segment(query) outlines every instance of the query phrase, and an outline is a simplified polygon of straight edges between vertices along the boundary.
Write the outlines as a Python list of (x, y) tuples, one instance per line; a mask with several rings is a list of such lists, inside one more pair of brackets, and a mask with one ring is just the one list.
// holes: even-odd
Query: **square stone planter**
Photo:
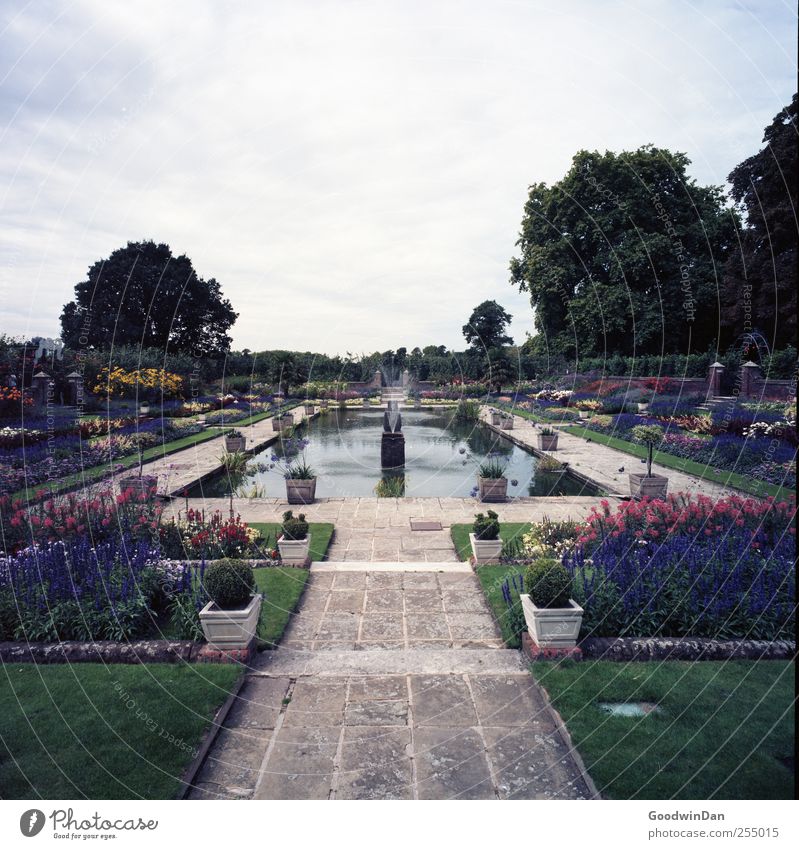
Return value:
[(315, 412), (315, 405), (313, 404), (305, 404), (304, 407), (305, 414), (308, 416), (312, 416)]
[(327, 400), (321, 400), (320, 403), (320, 408), (326, 411), (329, 407), (329, 401)]
[(308, 564), (309, 558), (310, 534), (303, 540), (288, 540), (281, 536), (278, 540), (278, 546), (283, 564), (289, 566), (304, 566)]
[(133, 491), (134, 497), (139, 498), (143, 496), (148, 497), (153, 497), (156, 493), (158, 481), (158, 477), (151, 475), (142, 475), (141, 477), (137, 476), (124, 477), (119, 479), (120, 494), (129, 490)]
[(642, 413), (647, 411), (649, 407), (649, 403), (647, 402), (638, 402), (637, 405), (637, 409), (639, 413)]
[(204, 635), (210, 647), (221, 650), (242, 650), (247, 648), (256, 636), (263, 595), (255, 594), (246, 608), (230, 610), (221, 609), (212, 600), (199, 613), (200, 620)]
[(287, 499), (290, 504), (310, 504), (315, 500), (316, 478), (310, 479), (286, 479), (286, 487)]
[(279, 432), (282, 427), (282, 417), (272, 416), (272, 428), (273, 432)]
[(491, 422), (493, 426), (501, 426), (502, 418), (502, 414), (497, 412), (493, 412), (495, 413), (491, 413)]
[(369, 407), (370, 405), (370, 400), (367, 398), (363, 398), (362, 402), (362, 406), (365, 407)]
[(470, 533), (469, 537), (475, 565), (494, 564), (498, 563), (502, 552), (502, 539), (488, 540), (479, 540), (474, 533)]
[(508, 482), (506, 478), (491, 479), (489, 478), (478, 477), (478, 488), (480, 500), (484, 502), (502, 502), (506, 501), (507, 495), (507, 488)]
[(512, 430), (514, 422), (512, 416), (502, 417), (500, 424), (500, 428), (503, 430)]
[(225, 437), (225, 448), (228, 453), (241, 452), (245, 451), (246, 441), (246, 437)]
[(630, 492), (632, 497), (638, 501), (646, 497), (653, 499), (665, 499), (668, 487), (668, 479), (666, 476), (656, 475), (648, 476), (644, 473), (631, 473), (629, 476)]
[(533, 603), (528, 594), (520, 594), (524, 616), (530, 637), (539, 646), (545, 648), (570, 648), (576, 645), (579, 634), (584, 611), (573, 599), (569, 600), (570, 608), (539, 608)]
[(539, 433), (537, 436), (539, 450), (546, 451), (557, 451), (559, 435), (557, 434), (551, 435), (547, 435)]

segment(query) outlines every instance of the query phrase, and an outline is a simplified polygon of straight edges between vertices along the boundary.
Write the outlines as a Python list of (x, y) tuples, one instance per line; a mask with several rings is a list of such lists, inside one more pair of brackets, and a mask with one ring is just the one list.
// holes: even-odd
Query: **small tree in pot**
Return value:
[(278, 540), (278, 546), (283, 564), (291, 566), (306, 566), (309, 561), (309, 549), (310, 543), (309, 526), (304, 513), (294, 517), (292, 511), (286, 511), (283, 515), (282, 533)]
[(500, 537), (500, 525), (496, 511), (489, 510), (486, 515), (480, 513), (476, 514), (472, 530), (469, 537), (475, 565), (490, 564), (498, 563), (502, 550), (502, 541)]
[(525, 575), (525, 588), (527, 592), (520, 595), (524, 615), (530, 637), (539, 646), (545, 648), (570, 648), (576, 645), (584, 611), (571, 597), (572, 589), (572, 577), (563, 565), (553, 558), (540, 558), (529, 565)]
[(255, 584), (252, 568), (245, 561), (225, 559), (211, 564), (205, 571), (203, 583), (210, 600), (200, 612), (200, 622), (206, 639), (211, 647), (224, 650), (246, 650), (256, 637), (262, 598), (260, 594), (255, 593)]
[(489, 455), (487, 459), (478, 467), (478, 489), (480, 500), (484, 502), (504, 502), (507, 497), (507, 489), (508, 481), (505, 473), (508, 463), (496, 456)]
[(634, 441), (645, 446), (647, 450), (647, 474), (635, 473), (629, 474), (631, 496), (638, 500), (647, 497), (657, 499), (665, 498), (668, 486), (668, 477), (651, 473), (655, 448), (662, 443), (664, 436), (664, 430), (659, 425), (638, 425), (631, 430)]

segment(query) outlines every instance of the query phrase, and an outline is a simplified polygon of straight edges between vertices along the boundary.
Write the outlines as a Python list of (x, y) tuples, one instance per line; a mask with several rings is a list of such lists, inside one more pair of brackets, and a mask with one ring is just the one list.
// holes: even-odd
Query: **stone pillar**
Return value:
[(74, 406), (83, 406), (83, 376), (79, 372), (75, 371), (67, 375), (67, 379), (69, 387), (69, 393), (68, 404)]
[(741, 387), (740, 394), (744, 396), (751, 396), (757, 394), (756, 389), (756, 383), (762, 379), (762, 373), (759, 365), (750, 361), (743, 364), (741, 368)]
[(721, 381), (722, 375), (725, 370), (724, 365), (717, 361), (709, 367), (708, 376), (708, 390), (707, 394), (709, 398), (715, 397), (721, 395)]
[(35, 405), (43, 407), (47, 405), (50, 390), (51, 380), (50, 376), (43, 371), (35, 374), (32, 379), (34, 400)]
[(410, 374), (408, 369), (405, 369), (402, 374), (402, 387), (407, 388), (410, 382)]
[(381, 467), (384, 469), (393, 469), (405, 467), (405, 438), (403, 432), (385, 432), (382, 434), (381, 451)]
[(377, 370), (374, 375), (372, 381), (372, 386), (375, 388), (381, 388), (382, 384), (382, 374), (380, 370)]

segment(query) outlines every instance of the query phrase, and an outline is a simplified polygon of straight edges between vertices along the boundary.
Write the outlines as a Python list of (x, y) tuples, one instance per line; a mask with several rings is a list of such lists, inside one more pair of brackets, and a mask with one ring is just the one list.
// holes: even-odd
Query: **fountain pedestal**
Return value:
[(392, 469), (404, 467), (405, 463), (405, 438), (403, 432), (386, 432), (384, 431), (382, 435), (381, 448), (381, 467), (384, 469)]

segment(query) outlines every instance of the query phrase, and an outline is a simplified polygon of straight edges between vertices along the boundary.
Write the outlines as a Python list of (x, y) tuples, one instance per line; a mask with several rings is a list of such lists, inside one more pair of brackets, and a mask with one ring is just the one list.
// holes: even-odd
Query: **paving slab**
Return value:
[(493, 799), (497, 798), (485, 752), (485, 747), (481, 734), (473, 728), (443, 728), (423, 727), (414, 729), (413, 740), (417, 779), (418, 799)]

